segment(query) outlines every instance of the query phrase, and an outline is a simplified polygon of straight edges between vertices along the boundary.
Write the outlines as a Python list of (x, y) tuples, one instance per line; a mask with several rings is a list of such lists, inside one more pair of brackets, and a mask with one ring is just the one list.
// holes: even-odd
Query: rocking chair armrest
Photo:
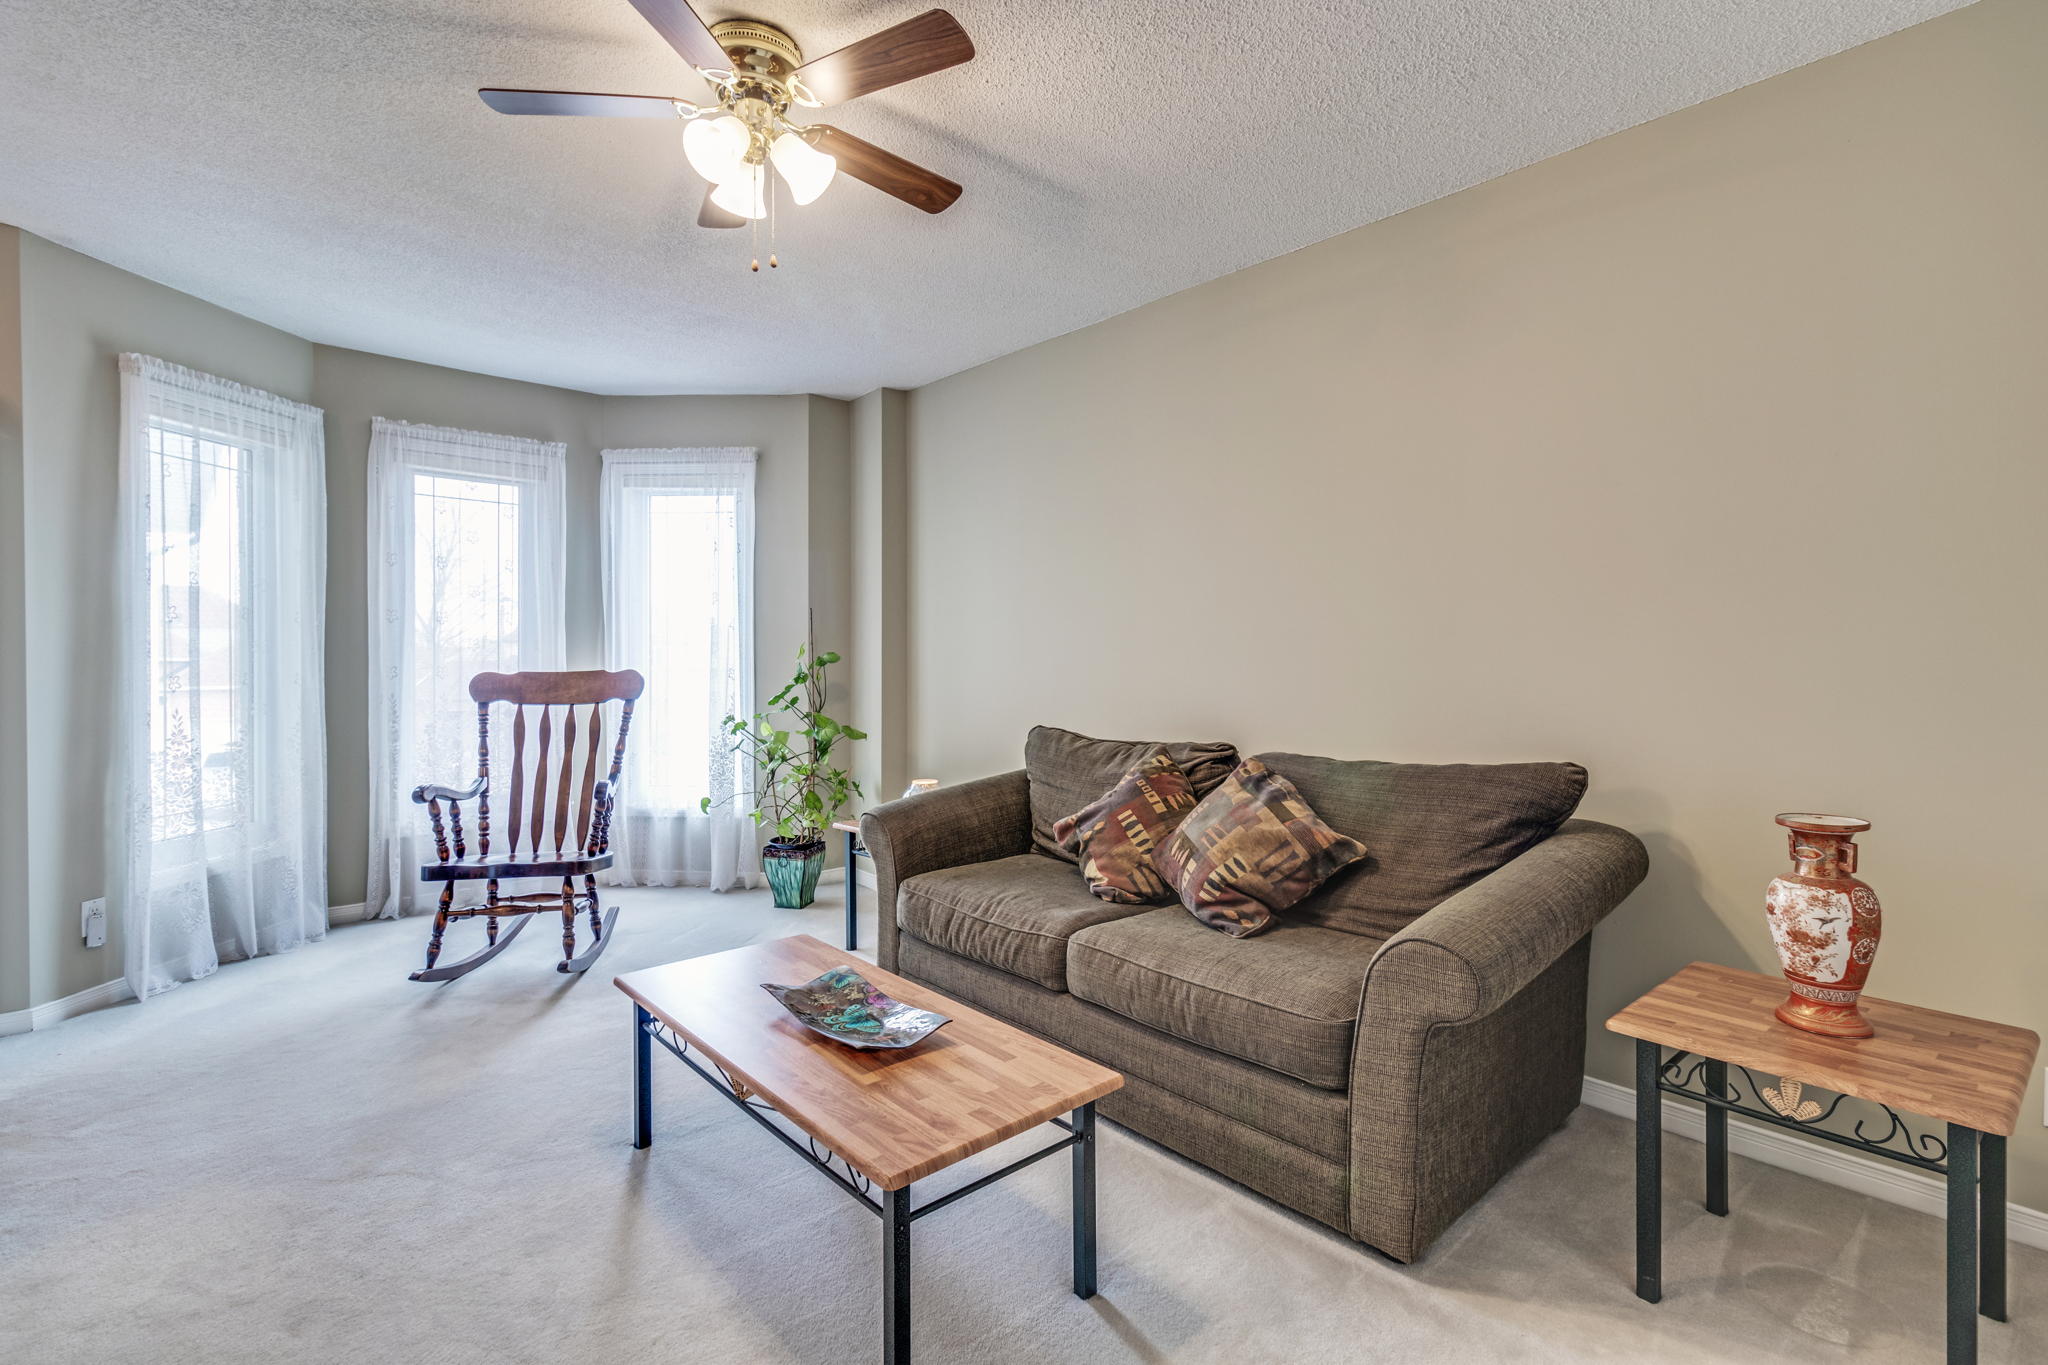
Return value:
[(425, 784), (416, 787), (410, 796), (414, 803), (423, 804), (436, 800), (458, 802), (475, 800), (485, 788), (485, 779), (480, 777), (467, 789), (458, 789), (441, 785)]

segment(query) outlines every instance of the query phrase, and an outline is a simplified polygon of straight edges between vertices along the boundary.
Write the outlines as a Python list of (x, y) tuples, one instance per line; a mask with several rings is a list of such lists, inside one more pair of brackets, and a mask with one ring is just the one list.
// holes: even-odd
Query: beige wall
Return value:
[[(1228, 739), (1257, 748), (1410, 760), (1578, 759), (1594, 774), (1584, 813), (1637, 830), (1652, 850), (1652, 877), (1595, 938), (1590, 1070), (1620, 1082), (1627, 1054), (1596, 1022), (1695, 957), (1774, 970), (1760, 894), (1786, 860), (1775, 811), (1840, 809), (1873, 819), (1863, 866), (1888, 908), (1875, 992), (2048, 1031), (2048, 901), (2035, 848), (2044, 819), (2048, 464), (2048, 252), (2048, 6), (1985, 3), (915, 391), (910, 420), (912, 762), (950, 780), (1017, 766), (1025, 727), (1044, 720), (1104, 734)], [(2012, 1151), (2012, 1197), (2048, 1209), (2048, 1150), (2037, 1084)]]
[(31, 855), (26, 876), (33, 1000), (41, 1004), (121, 976), (118, 914), (103, 948), (86, 949), (78, 932), (80, 901), (105, 894), (106, 778), (111, 755), (108, 732), (116, 638), (111, 531), (115, 513), (118, 466), (118, 353), (136, 350), (306, 402), (312, 400), (313, 347), (294, 337), (23, 232), (20, 249), (25, 514), (22, 519), (29, 726), (27, 753)]
[(24, 519), (20, 299), (20, 231), (0, 224), (0, 867), (17, 870), (0, 882), (0, 1033), (20, 1030), (26, 1019), (18, 1016), (31, 1005), (30, 959), (31, 919), (25, 878), (30, 861), (27, 770), (28, 644), (25, 633), (26, 584), (25, 549), (18, 529)]
[(866, 793), (864, 807), (899, 796), (908, 781), (907, 641), (906, 451), (907, 393), (882, 388), (852, 403), (852, 461), (848, 497), (851, 676), (854, 700), (851, 722), (869, 733), (869, 740), (857, 747), (853, 772)]

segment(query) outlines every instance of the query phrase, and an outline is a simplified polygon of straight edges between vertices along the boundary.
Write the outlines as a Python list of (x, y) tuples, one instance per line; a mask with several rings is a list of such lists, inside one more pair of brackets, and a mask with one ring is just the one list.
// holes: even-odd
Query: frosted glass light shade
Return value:
[(816, 200), (830, 184), (836, 172), (836, 159), (817, 150), (796, 133), (786, 131), (775, 139), (769, 150), (770, 159), (789, 187), (796, 205), (807, 205)]
[(751, 135), (745, 123), (730, 114), (713, 119), (696, 119), (686, 125), (683, 140), (686, 157), (694, 170), (712, 184), (721, 185), (741, 175), (746, 169), (745, 155), (749, 147)]
[(758, 166), (745, 166), (740, 175), (719, 185), (710, 196), (711, 203), (744, 219), (762, 219), (767, 213), (765, 194), (765, 168)]

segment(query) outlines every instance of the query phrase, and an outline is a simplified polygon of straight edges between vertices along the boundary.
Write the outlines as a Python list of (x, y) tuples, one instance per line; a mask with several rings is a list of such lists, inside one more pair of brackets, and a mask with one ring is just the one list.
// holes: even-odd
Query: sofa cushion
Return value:
[(1058, 841), (1052, 834), (1054, 823), (1083, 809), (1105, 794), (1128, 770), (1163, 748), (1184, 773), (1198, 800), (1222, 783), (1239, 761), (1235, 746), (1225, 743), (1099, 740), (1060, 728), (1040, 725), (1030, 730), (1025, 748), (1033, 847), (1069, 863), (1079, 863), (1078, 853)]
[(905, 880), (899, 890), (898, 921), (900, 928), (929, 944), (1055, 990), (1067, 990), (1067, 940), (1077, 930), (1144, 911), (1144, 906), (1113, 905), (1094, 897), (1074, 867), (1037, 853), (1026, 854), (927, 872)]
[(1061, 845), (1079, 854), (1081, 872), (1095, 897), (1120, 904), (1157, 904), (1174, 900), (1175, 892), (1154, 864), (1154, 855), (1199, 802), (1178, 765), (1161, 749), (1123, 775), (1122, 779), (1095, 802), (1056, 823), (1052, 832)]
[(1271, 926), (1273, 913), (1290, 908), (1338, 871), (1366, 855), (1364, 845), (1327, 827), (1288, 781), (1255, 759), (1247, 759), (1213, 792), (1182, 820), (1156, 856), (1158, 874), (1176, 891), (1183, 905), (1206, 926), (1234, 937), (1247, 937)]
[(1343, 760), (1270, 752), (1257, 757), (1271, 769), (1287, 778), (1326, 824), (1366, 845), (1368, 854), (1287, 912), (1290, 919), (1384, 940), (1439, 903), (1551, 836), (1575, 809), (1587, 786), (1587, 770), (1575, 763), (1454, 764), (1438, 765)]
[(1177, 907), (1142, 911), (1134, 916), (1085, 928), (1071, 935), (1066, 987), (1076, 997), (1185, 1040), (1330, 1090), (1345, 1088), (1365, 971), (1379, 943), (1354, 934), (1281, 920), (1256, 938), (1236, 939), (1210, 931)]

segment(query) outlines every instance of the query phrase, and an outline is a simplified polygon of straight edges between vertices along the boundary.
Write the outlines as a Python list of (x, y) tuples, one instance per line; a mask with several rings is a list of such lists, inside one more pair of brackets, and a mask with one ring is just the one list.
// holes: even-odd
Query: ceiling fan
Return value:
[(503, 114), (678, 118), (685, 120), (683, 147), (691, 166), (710, 183), (696, 222), (702, 227), (731, 228), (768, 216), (772, 188), (767, 171), (772, 165), (799, 206), (819, 198), (839, 170), (933, 215), (951, 206), (961, 194), (961, 185), (830, 125), (791, 122), (792, 108), (820, 109), (966, 62), (975, 55), (973, 44), (952, 15), (937, 8), (806, 64), (796, 43), (781, 29), (756, 20), (730, 20), (707, 26), (685, 0), (629, 0), (657, 31), (710, 86), (716, 100), (708, 105), (676, 97), (486, 88), (478, 92), (488, 106)]

